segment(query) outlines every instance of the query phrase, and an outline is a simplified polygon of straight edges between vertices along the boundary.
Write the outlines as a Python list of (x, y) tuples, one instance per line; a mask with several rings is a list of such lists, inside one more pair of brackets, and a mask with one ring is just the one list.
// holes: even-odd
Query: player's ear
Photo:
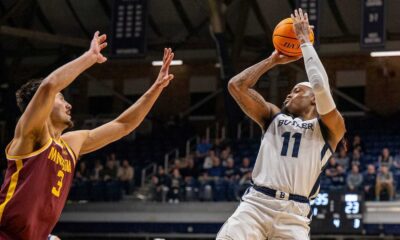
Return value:
[(315, 100), (315, 96), (312, 92), (311, 97), (311, 104), (315, 106), (316, 104)]

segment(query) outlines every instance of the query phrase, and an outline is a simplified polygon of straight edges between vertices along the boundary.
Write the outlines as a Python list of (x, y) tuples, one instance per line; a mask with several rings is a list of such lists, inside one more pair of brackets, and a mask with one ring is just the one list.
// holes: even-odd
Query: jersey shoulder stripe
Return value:
[(11, 179), (4, 202), (0, 204), (0, 223), (2, 218), (4, 210), (7, 204), (11, 199), (13, 196), (18, 183), (19, 175), (19, 173), (23, 167), (23, 160), (21, 159), (17, 159), (16, 161), (15, 159), (16, 171), (12, 174)]
[(10, 147), (12, 142), (11, 143), (7, 145), (5, 152), (6, 154), (6, 158), (9, 160), (16, 160), (30, 158), (38, 155), (43, 152), (50, 146), (52, 142), (52, 138), (51, 137), (45, 145), (44, 145), (39, 149), (31, 153), (20, 155), (15, 155), (15, 156), (8, 154), (8, 151)]

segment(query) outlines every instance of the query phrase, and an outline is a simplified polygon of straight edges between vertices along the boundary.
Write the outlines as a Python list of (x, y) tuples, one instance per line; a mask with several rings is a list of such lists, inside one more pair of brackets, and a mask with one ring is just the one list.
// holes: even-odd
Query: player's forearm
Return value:
[(53, 72), (44, 80), (43, 84), (48, 84), (46, 85), (51, 87), (49, 88), (56, 93), (61, 91), (69, 85), (83, 72), (90, 67), (96, 63), (96, 56), (86, 51), (84, 54), (72, 61), (62, 66)]
[(127, 132), (131, 132), (142, 122), (145, 117), (149, 112), (156, 101), (160, 95), (163, 89), (164, 88), (156, 84), (153, 84), (151, 88), (144, 94), (130, 107), (121, 114), (116, 120), (119, 123), (124, 125)]
[(271, 58), (268, 58), (244, 70), (240, 73), (232, 78), (229, 82), (229, 87), (236, 87), (246, 89), (251, 88), (255, 85), (262, 75), (272, 68), (276, 65), (272, 60)]
[(301, 45), (307, 75), (315, 95), (317, 112), (321, 115), (324, 115), (330, 112), (336, 108), (335, 103), (330, 92), (329, 80), (326, 72), (314, 48), (311, 43), (305, 43)]

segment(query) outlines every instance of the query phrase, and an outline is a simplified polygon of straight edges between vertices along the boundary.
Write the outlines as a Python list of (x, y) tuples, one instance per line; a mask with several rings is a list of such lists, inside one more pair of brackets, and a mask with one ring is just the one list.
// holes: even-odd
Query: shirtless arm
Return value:
[(274, 115), (281, 110), (275, 105), (265, 100), (254, 88), (255, 85), (262, 75), (274, 67), (280, 64), (286, 64), (297, 60), (301, 57), (289, 57), (281, 54), (274, 50), (270, 57), (246, 69), (231, 79), (228, 85), (229, 92), (244, 112), (261, 127), (263, 131), (266, 130), (265, 123)]

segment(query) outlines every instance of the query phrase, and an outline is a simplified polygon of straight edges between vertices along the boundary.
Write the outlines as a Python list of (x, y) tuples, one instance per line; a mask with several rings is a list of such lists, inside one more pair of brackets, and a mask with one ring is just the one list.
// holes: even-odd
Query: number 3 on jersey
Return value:
[(302, 134), (300, 133), (294, 133), (291, 137), (291, 132), (286, 132), (281, 135), (284, 138), (281, 152), (281, 156), (287, 156), (289, 143), (291, 138), (294, 138), (294, 143), (293, 147), (292, 156), (293, 157), (297, 158), (298, 156), (300, 144), (302, 136)]
[(59, 177), (59, 181), (57, 183), (57, 187), (53, 187), (52, 190), (52, 194), (57, 197), (61, 196), (60, 195), (60, 192), (63, 184), (64, 172), (61, 170), (59, 170), (57, 176)]

